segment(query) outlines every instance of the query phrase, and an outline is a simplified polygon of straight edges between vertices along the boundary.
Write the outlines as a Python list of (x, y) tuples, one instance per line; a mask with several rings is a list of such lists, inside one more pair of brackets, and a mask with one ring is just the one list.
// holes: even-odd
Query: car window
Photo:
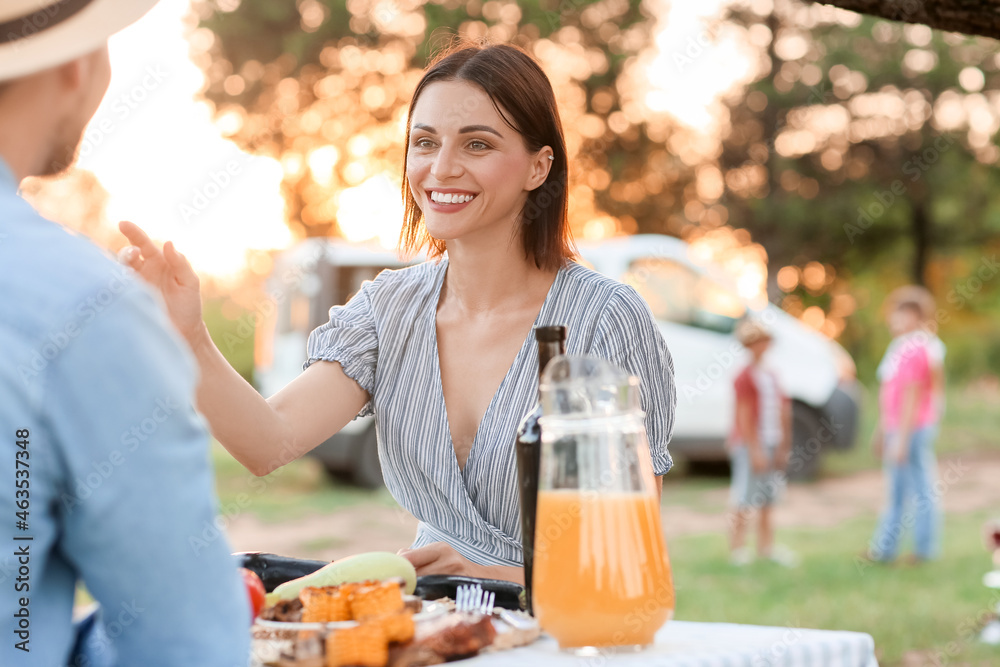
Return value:
[(709, 278), (699, 275), (688, 266), (670, 259), (648, 257), (634, 260), (621, 281), (634, 287), (647, 302), (655, 318), (724, 333), (731, 333), (736, 322), (745, 312), (745, 306), (737, 295)]
[(632, 262), (627, 273), (620, 279), (625, 283), (634, 287), (647, 302), (656, 319), (686, 324), (691, 324), (694, 318), (694, 302), (697, 277), (689, 268), (676, 262), (659, 258), (642, 258)]
[(736, 322), (745, 314), (746, 308), (739, 296), (706, 277), (699, 277), (697, 284), (695, 318), (693, 324), (700, 327), (728, 334), (734, 330)]

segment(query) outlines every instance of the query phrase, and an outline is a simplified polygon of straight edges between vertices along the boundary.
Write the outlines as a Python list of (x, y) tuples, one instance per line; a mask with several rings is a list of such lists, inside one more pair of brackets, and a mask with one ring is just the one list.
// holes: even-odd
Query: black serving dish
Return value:
[(480, 585), (484, 590), (495, 594), (494, 606), (516, 610), (523, 610), (525, 598), (524, 587), (518, 584), (508, 581), (452, 575), (427, 575), (418, 577), (415, 594), (426, 600), (435, 600), (444, 597), (455, 599), (457, 588), (462, 585)]
[(233, 554), (239, 566), (250, 570), (259, 576), (263, 583), (266, 592), (270, 593), (278, 586), (287, 581), (311, 574), (329, 563), (325, 561), (303, 559), (258, 552), (244, 552)]
[[(524, 586), (508, 581), (452, 575), (427, 575), (418, 577), (414, 595), (426, 600), (434, 600), (446, 597), (455, 600), (458, 586), (479, 584), (484, 590), (495, 594), (494, 606), (522, 611), (525, 607)], [(247, 568), (257, 574), (261, 579), (267, 592), (271, 592), (278, 586), (287, 581), (311, 574), (330, 562), (296, 558), (261, 552), (243, 552), (233, 554), (239, 567)]]

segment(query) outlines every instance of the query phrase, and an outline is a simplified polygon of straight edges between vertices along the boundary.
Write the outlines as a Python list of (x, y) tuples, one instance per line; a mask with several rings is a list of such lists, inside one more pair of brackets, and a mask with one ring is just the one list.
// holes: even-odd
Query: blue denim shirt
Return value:
[(85, 664), (245, 667), (249, 654), (249, 613), (247, 596), (229, 552), (227, 540), (218, 527), (206, 428), (192, 406), (197, 371), (192, 356), (172, 329), (160, 302), (140, 280), (87, 240), (41, 217), (17, 194), (17, 184), (7, 165), (0, 160), (0, 617), (0, 665), (65, 666), (77, 640), (71, 619), (76, 585), (81, 582), (102, 608), (103, 630), (89, 635)]

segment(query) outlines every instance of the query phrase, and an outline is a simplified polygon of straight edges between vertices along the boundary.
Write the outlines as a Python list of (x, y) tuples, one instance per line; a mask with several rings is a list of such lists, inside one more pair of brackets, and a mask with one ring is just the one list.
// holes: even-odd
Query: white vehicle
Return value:
[[(733, 379), (748, 361), (748, 355), (732, 334), (737, 321), (747, 313), (764, 321), (775, 338), (766, 358), (793, 402), (793, 452), (788, 471), (794, 479), (814, 476), (826, 447), (845, 448), (854, 444), (858, 413), (853, 361), (842, 347), (770, 304), (758, 311), (736, 293), (718, 271), (699, 266), (690, 259), (686, 242), (662, 235), (639, 235), (606, 240), (596, 244), (578, 244), (583, 261), (599, 272), (634, 286), (649, 304), (673, 356), (678, 402), (671, 453), (692, 461), (726, 460), (725, 442), (733, 422), (734, 404)], [(327, 239), (311, 239), (296, 246), (279, 256), (267, 288), (277, 304), (273, 318), (261, 321), (257, 333), (255, 382), (263, 395), (275, 393), (302, 370), (309, 331), (327, 321), (329, 307), (347, 302), (364, 281), (374, 278), (382, 269), (406, 266), (394, 252)], [(357, 419), (312, 452), (334, 477), (366, 486), (381, 485), (373, 418)]]
[(580, 256), (597, 271), (635, 287), (648, 303), (672, 354), (678, 399), (671, 453), (695, 461), (725, 460), (725, 443), (733, 424), (735, 396), (732, 382), (749, 361), (749, 354), (732, 335), (737, 321), (748, 314), (764, 322), (772, 332), (773, 340), (764, 362), (776, 372), (784, 392), (793, 400), (793, 451), (788, 470), (792, 478), (810, 478), (818, 471), (823, 449), (852, 447), (858, 422), (857, 385), (853, 360), (843, 347), (769, 303), (759, 310), (740, 296), (718, 269), (697, 265), (690, 257), (688, 244), (676, 238), (660, 235), (637, 235), (610, 239), (593, 244), (579, 243)]

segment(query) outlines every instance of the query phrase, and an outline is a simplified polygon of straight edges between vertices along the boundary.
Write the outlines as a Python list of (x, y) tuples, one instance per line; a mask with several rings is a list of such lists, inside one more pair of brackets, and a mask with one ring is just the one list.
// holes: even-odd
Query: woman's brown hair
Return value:
[[(521, 240), (526, 258), (532, 259), (538, 268), (557, 269), (573, 254), (567, 217), (568, 202), (567, 189), (568, 163), (564, 138), (553, 91), (549, 80), (535, 61), (521, 49), (510, 45), (483, 45), (459, 43), (438, 55), (429, 67), (415, 89), (409, 108), (406, 133), (406, 147), (408, 151), (413, 110), (422, 92), (432, 83), (443, 81), (465, 81), (478, 86), (485, 92), (504, 121), (522, 136), (527, 150), (533, 153), (548, 145), (554, 153), (551, 168), (544, 183), (529, 193), (521, 213)], [(428, 245), (431, 257), (439, 257), (445, 252), (445, 242), (431, 238), (422, 224), (423, 214), (412, 195), (406, 175), (407, 161), (404, 153), (403, 180), (402, 190), (405, 203), (404, 222), (401, 234), (401, 247), (412, 252)]]

